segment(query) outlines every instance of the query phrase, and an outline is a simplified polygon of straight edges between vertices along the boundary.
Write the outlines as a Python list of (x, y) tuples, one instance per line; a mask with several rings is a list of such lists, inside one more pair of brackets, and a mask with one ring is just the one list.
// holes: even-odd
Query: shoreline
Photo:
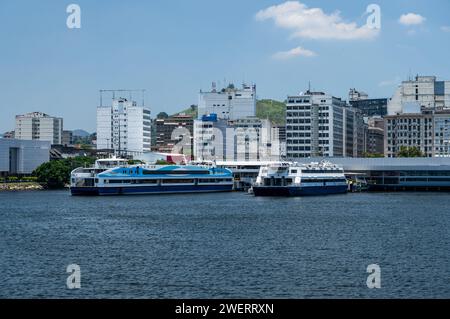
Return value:
[(37, 183), (33, 182), (24, 182), (22, 183), (1, 183), (0, 186), (0, 192), (4, 192), (23, 191), (29, 191), (44, 190), (43, 186)]

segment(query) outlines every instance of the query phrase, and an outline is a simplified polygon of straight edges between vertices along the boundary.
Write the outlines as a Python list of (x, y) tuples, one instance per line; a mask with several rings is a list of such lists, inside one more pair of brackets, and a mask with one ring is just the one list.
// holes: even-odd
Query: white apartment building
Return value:
[(31, 140), (48, 141), (52, 144), (61, 145), (63, 136), (63, 118), (53, 117), (41, 112), (33, 112), (22, 115), (17, 115), (16, 119), (15, 138), (21, 140)]
[(215, 84), (213, 83), (212, 91), (208, 92), (200, 91), (198, 106), (198, 119), (200, 120), (204, 115), (217, 114), (218, 119), (230, 120), (234, 120), (242, 118), (256, 116), (256, 86), (243, 84), (242, 89), (237, 89), (231, 83), (228, 87), (221, 90), (217, 90)]
[(228, 158), (235, 157), (232, 154), (234, 147), (234, 137), (231, 132), (232, 130), (227, 120), (220, 119), (214, 114), (209, 116), (205, 115), (201, 120), (194, 120), (194, 145), (193, 147), (195, 160), (225, 160)]
[(111, 106), (99, 106), (97, 109), (97, 149), (106, 149), (113, 150), (118, 153), (127, 155), (138, 154), (151, 151), (151, 126), (150, 109), (137, 105), (137, 102), (128, 100), (124, 98), (113, 98)]
[(345, 101), (322, 92), (309, 92), (295, 96), (288, 96), (287, 100), (286, 123), (286, 148), (287, 158), (294, 160), (297, 158), (314, 157), (355, 157), (362, 156), (364, 149), (364, 123), (362, 114), (360, 110), (348, 106)]
[(231, 126), (235, 129), (236, 142), (235, 145), (236, 153), (235, 160), (241, 160), (250, 161), (254, 160), (267, 161), (279, 161), (284, 154), (285, 141), (281, 141), (279, 134), (279, 130), (273, 126), (270, 120), (264, 119), (260, 119), (256, 117), (249, 117), (245, 118), (239, 119), (231, 122)]
[(407, 81), (403, 81), (388, 104), (388, 114), (391, 115), (402, 112), (406, 108), (414, 108), (419, 107), (424, 108), (441, 110), (450, 108), (450, 81), (438, 81), (435, 76), (416, 76), (415, 78)]
[(275, 130), (269, 120), (264, 120), (254, 117), (248, 117), (231, 121), (219, 119), (215, 115), (203, 116), (202, 120), (194, 120), (194, 154), (196, 160), (241, 161), (272, 160), (280, 160), (284, 146), (283, 142), (279, 141), (278, 130)]

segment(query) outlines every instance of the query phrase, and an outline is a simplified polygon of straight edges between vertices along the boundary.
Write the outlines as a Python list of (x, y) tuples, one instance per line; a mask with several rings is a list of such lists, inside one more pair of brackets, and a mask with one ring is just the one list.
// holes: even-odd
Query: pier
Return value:
[[(346, 174), (349, 179), (357, 178), (368, 182), (368, 190), (373, 191), (450, 191), (450, 158), (441, 158), (326, 158), (329, 161), (343, 167)], [(260, 167), (270, 162), (246, 162), (218, 161), (216, 166), (231, 169), (234, 177), (234, 190), (247, 190), (257, 178)], [(303, 164), (314, 162), (319, 162), (325, 158), (304, 158), (306, 159), (297, 159), (296, 162)]]

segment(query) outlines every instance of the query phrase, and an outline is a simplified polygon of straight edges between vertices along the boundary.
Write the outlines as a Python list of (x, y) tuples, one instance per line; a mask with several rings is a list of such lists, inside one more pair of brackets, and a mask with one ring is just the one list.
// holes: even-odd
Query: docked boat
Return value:
[(262, 166), (256, 181), (253, 186), (253, 192), (255, 196), (300, 196), (317, 195), (340, 194), (347, 193), (348, 189), (348, 185), (342, 168), (327, 161), (323, 161), (319, 163), (302, 164), (292, 163), (278, 163)]
[(181, 193), (218, 192), (232, 191), (233, 187), (233, 181), (232, 172), (228, 169), (212, 167), (168, 165), (127, 165), (123, 164), (112, 168), (106, 168), (97, 162), (94, 168), (79, 168), (74, 170), (71, 174), (71, 185), (70, 189), (72, 195), (112, 195), (135, 194), (158, 194)]

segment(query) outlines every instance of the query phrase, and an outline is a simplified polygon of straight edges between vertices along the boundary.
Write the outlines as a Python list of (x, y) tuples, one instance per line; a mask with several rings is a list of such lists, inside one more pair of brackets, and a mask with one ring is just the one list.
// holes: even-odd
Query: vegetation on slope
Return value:
[(286, 104), (275, 100), (268, 99), (265, 99), (257, 101), (256, 112), (256, 116), (261, 119), (269, 119), (274, 125), (278, 125), (280, 126), (285, 125), (285, 120)]

